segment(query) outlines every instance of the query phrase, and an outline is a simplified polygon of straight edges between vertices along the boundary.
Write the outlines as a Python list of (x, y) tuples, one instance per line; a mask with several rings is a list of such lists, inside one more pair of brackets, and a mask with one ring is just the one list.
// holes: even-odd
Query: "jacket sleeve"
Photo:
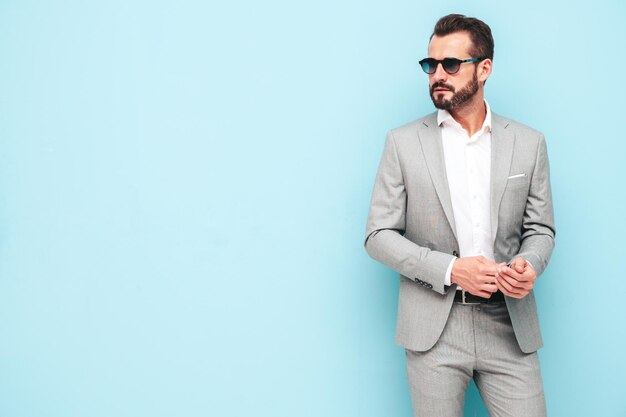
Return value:
[(532, 174), (529, 192), (523, 218), (522, 229), (522, 241), (519, 253), (516, 257), (523, 257), (533, 265), (538, 277), (545, 269), (551, 256), (555, 241), (555, 229), (549, 170), (549, 164), (545, 139), (541, 136), (539, 142), (534, 170)]
[(365, 248), (369, 256), (425, 287), (442, 294), (446, 294), (445, 277), (447, 269), (455, 256), (420, 246), (405, 237), (407, 197), (402, 169), (398, 156), (397, 144), (391, 131), (387, 136), (382, 157), (378, 169), (373, 190), (366, 229)]

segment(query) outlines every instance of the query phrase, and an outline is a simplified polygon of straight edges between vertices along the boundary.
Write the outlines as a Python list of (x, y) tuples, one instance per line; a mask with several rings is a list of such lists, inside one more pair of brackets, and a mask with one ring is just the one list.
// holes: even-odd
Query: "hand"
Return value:
[(496, 270), (506, 264), (497, 264), (481, 256), (467, 257), (459, 258), (454, 261), (451, 273), (451, 283), (455, 283), (471, 294), (485, 298), (490, 298), (492, 294), (497, 291), (496, 278)]
[(513, 260), (511, 267), (505, 266), (498, 268), (496, 276), (496, 282), (497, 288), (507, 296), (520, 299), (526, 296), (531, 291), (534, 286), (534, 283), (537, 277), (534, 268), (524, 258), (518, 257)]

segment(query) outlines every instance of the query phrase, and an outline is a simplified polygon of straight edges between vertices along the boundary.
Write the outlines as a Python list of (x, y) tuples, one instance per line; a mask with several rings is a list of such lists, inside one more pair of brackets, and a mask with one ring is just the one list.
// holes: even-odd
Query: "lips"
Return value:
[(431, 94), (437, 93), (454, 92), (454, 88), (451, 86), (449, 86), (442, 82), (435, 82), (431, 87)]

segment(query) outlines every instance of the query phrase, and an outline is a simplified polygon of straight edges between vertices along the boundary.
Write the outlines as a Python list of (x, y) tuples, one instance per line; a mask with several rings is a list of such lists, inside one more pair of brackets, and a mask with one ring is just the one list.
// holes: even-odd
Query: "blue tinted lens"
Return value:
[(433, 59), (429, 58), (420, 61), (420, 64), (422, 68), (425, 73), (430, 74), (434, 73), (436, 71), (437, 61)]
[(461, 62), (460, 60), (451, 58), (445, 58), (442, 63), (444, 70), (449, 74), (453, 74), (457, 72), (458, 72)]

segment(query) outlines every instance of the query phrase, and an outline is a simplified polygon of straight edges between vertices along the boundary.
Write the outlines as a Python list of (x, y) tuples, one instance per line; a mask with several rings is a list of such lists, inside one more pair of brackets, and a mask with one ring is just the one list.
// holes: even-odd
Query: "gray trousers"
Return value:
[(538, 358), (536, 352), (527, 355), (521, 351), (516, 340), (505, 303), (470, 305), (454, 303), (448, 321), (440, 338), (433, 348), (425, 352), (406, 350), (407, 373), (415, 417), (462, 417), (466, 390), (472, 377), (490, 414), (493, 417), (546, 417), (546, 408)]

